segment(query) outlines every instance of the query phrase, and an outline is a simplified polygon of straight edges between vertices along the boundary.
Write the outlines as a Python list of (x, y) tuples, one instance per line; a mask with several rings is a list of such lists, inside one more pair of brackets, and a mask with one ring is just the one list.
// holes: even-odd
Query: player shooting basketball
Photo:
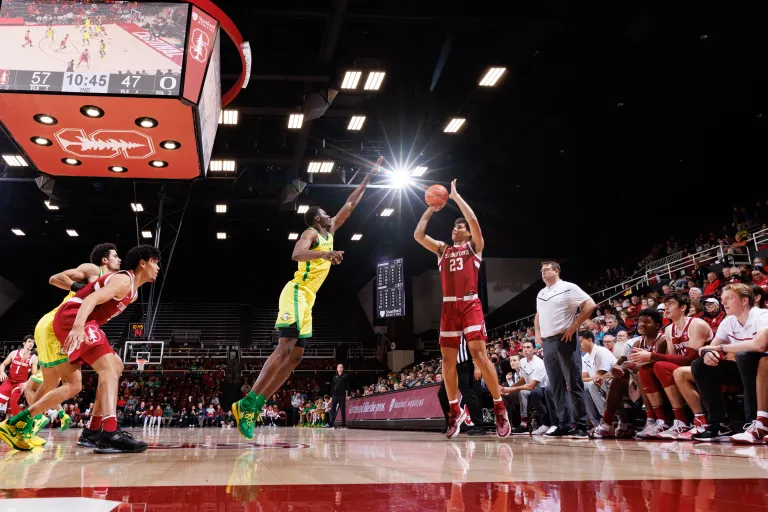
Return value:
[(432, 215), (443, 208), (447, 201), (446, 197), (436, 198), (431, 190), (426, 194), (431, 205), (424, 213), (414, 232), (414, 239), (437, 256), (443, 292), (443, 300), (440, 327), (440, 344), (443, 361), (443, 377), (450, 406), (449, 421), (446, 435), (450, 440), (458, 435), (461, 423), (466, 419), (466, 412), (459, 407), (457, 395), (458, 389), (458, 377), (456, 365), (461, 337), (464, 336), (476, 367), (480, 371), (493, 399), (497, 433), (500, 438), (508, 437), (511, 430), (506, 410), (503, 404), (495, 368), (487, 356), (486, 347), (487, 336), (481, 302), (478, 296), (478, 278), (484, 241), (477, 218), (473, 210), (457, 192), (456, 180), (452, 180), (449, 198), (454, 200), (464, 216), (455, 221), (452, 233), (452, 246), (426, 235), (427, 224)]
[(321, 207), (312, 207), (305, 213), (305, 222), (308, 228), (297, 241), (291, 258), (299, 264), (293, 279), (286, 284), (279, 298), (279, 312), (275, 327), (279, 330), (279, 345), (266, 362), (251, 390), (246, 397), (232, 405), (232, 411), (240, 434), (247, 439), (252, 439), (256, 414), (261, 411), (268, 397), (273, 395), (283, 384), (302, 360), (307, 339), (312, 336), (312, 309), (319, 289), (328, 275), (332, 264), (341, 264), (344, 251), (336, 251), (333, 244), (335, 232), (347, 219), (360, 201), (372, 176), (378, 172), (382, 158), (380, 158), (372, 170), (348, 198), (341, 210), (332, 218)]

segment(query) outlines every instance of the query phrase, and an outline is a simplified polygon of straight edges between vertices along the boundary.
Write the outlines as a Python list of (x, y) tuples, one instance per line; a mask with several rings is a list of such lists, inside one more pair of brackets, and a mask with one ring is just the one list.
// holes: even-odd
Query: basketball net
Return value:
[(137, 368), (139, 372), (143, 372), (144, 370), (145, 365), (147, 362), (147, 360), (142, 358), (137, 358), (136, 362), (137, 364)]

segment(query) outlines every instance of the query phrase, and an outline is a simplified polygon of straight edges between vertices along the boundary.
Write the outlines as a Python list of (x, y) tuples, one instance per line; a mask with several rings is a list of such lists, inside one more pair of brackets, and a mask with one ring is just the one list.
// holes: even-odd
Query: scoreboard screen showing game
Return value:
[(405, 292), (404, 283), (403, 258), (399, 258), (379, 263), (377, 266), (376, 293), (376, 315), (377, 319), (382, 319), (396, 317), (402, 317), (406, 315), (405, 304)]
[(174, 96), (179, 94), (190, 5), (153, 2), (141, 3), (122, 1), (99, 3), (36, 1), (15, 0), (11, 3), (0, 0), (0, 84), (0, 90), (66, 92), (76, 93)]

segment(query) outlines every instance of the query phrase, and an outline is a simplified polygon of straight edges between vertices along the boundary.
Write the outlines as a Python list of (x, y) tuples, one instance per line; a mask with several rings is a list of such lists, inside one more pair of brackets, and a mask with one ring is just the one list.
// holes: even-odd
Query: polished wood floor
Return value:
[[(247, 442), (233, 429), (132, 429), (134, 436), (150, 443), (150, 449), (143, 454), (101, 455), (75, 445), (80, 430), (43, 432), (49, 445), (31, 452), (19, 452), (0, 447), (0, 496), (13, 501), (0, 501), (0, 510), (9, 510), (9, 504), (27, 498), (27, 505), (42, 497), (117, 498), (115, 510), (140, 510), (126, 507), (140, 492), (145, 494), (157, 487), (154, 500), (144, 495), (145, 510), (167, 510), (159, 507), (179, 498), (180, 488), (190, 492), (221, 503), (254, 503), (269, 499), (275, 510), (299, 510), (297, 499), (312, 509), (302, 493), (326, 497), (332, 510), (392, 510), (390, 498), (379, 509), (375, 504), (344, 506), (363, 494), (400, 488), (402, 510), (431, 510), (435, 500), (443, 504), (434, 510), (454, 510), (450, 504), (458, 491), (466, 510), (472, 510), (471, 501), (486, 495), (525, 494), (521, 488), (548, 486), (546, 503), (559, 505), (545, 510), (569, 510), (561, 495), (568, 485), (575, 485), (579, 493), (636, 485), (641, 493), (697, 497), (701, 492), (701, 482), (730, 482), (719, 498), (716, 484), (708, 493), (719, 507), (720, 497), (733, 505), (735, 500), (761, 496), (762, 503), (740, 503), (763, 509), (768, 503), (768, 446), (739, 447), (728, 444), (706, 444), (604, 440), (554, 440), (541, 437), (511, 437), (501, 441), (494, 436), (458, 438), (450, 442), (438, 433), (361, 430), (334, 430), (291, 428), (259, 428), (253, 441)], [(431, 488), (435, 494), (425, 507), (415, 505)], [(498, 510), (517, 509), (514, 498)], [(654, 509), (629, 503), (629, 509)], [(90, 510), (87, 505), (79, 504), (78, 511)], [(614, 508), (615, 498), (603, 500)], [(738, 485), (750, 487), (735, 494)]]

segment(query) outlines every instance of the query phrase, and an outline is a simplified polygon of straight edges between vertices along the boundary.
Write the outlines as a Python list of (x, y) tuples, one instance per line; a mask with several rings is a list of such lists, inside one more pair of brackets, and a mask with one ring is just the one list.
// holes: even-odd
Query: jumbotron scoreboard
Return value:
[(390, 260), (377, 263), (376, 295), (376, 319), (382, 319), (405, 316), (406, 312), (406, 308), (403, 265), (403, 258)]
[(39, 170), (50, 175), (163, 179), (191, 179), (207, 172), (222, 106), (220, 75), (220, 23), (211, 13), (220, 10), (208, 0), (191, 0), (175, 2), (155, 2), (112, 0), (0, 0), (0, 128), (7, 132), (29, 161)]

